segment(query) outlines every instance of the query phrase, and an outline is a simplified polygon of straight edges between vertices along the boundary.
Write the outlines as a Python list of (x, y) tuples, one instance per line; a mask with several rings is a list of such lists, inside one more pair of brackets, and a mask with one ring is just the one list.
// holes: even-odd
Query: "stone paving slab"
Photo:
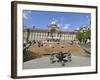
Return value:
[[(39, 58), (28, 61), (23, 63), (23, 69), (34, 69), (47, 68), (56, 68), (63, 67), (62, 65), (61, 67), (61, 63), (57, 62), (52, 64), (50, 62), (50, 56), (46, 56)], [(90, 57), (85, 57), (72, 55), (72, 61), (71, 62), (67, 62), (64, 67), (78, 67), (86, 66), (90, 66), (91, 62), (90, 61)]]

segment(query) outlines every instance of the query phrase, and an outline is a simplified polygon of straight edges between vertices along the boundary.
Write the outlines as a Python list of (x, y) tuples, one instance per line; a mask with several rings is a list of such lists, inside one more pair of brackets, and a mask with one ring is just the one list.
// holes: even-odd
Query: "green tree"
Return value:
[(83, 38), (82, 36), (83, 43), (86, 43), (87, 41), (87, 31), (83, 32)]
[(83, 37), (83, 32), (77, 32), (76, 34), (76, 38), (80, 41), (81, 44)]
[(90, 30), (86, 30), (87, 31), (84, 31), (83, 41), (86, 45), (87, 40), (90, 40)]
[(90, 30), (84, 30), (82, 31), (83, 30), (79, 31), (76, 33), (76, 37), (80, 42), (81, 43), (82, 42), (86, 44), (87, 40), (90, 40)]
[(87, 30), (87, 36), (90, 41), (91, 38), (91, 31), (89, 30)]

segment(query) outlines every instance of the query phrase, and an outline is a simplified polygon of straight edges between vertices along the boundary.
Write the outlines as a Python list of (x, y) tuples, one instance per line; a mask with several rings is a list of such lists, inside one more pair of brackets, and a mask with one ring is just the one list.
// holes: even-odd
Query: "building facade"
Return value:
[(37, 28), (31, 29), (24, 29), (23, 33), (23, 37), (24, 43), (28, 42), (29, 41), (34, 41), (32, 40), (37, 41), (44, 41), (53, 42), (51, 41), (55, 42), (60, 41), (66, 41), (64, 42), (69, 41), (73, 41), (77, 40), (76, 37), (75, 32), (62, 31), (57, 27), (56, 23), (51, 23), (53, 24), (49, 24), (51, 25), (47, 27), (49, 28), (44, 30), (44, 29), (39, 30), (41, 29), (35, 29)]

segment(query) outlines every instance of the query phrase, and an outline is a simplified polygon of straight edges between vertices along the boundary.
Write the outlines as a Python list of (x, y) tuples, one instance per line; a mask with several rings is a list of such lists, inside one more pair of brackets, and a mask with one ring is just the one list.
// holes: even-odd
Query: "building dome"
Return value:
[(59, 31), (59, 27), (57, 27), (57, 25), (55, 21), (52, 21), (48, 28), (51, 32), (52, 30), (55, 31)]
[(52, 21), (51, 24), (56, 24), (56, 22), (54, 21)]

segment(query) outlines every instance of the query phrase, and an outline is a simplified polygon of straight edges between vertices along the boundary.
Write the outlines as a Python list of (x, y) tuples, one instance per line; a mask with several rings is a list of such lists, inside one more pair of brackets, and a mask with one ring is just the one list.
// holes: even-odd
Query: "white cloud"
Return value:
[(24, 19), (28, 19), (29, 17), (29, 13), (30, 15), (31, 11), (24, 11), (23, 13), (23, 17)]
[(69, 29), (70, 25), (71, 24), (63, 24), (59, 23), (58, 26), (61, 30), (65, 31)]
[(27, 13), (23, 13), (23, 17), (24, 19), (28, 19), (27, 15), (25, 14)]
[(57, 26), (61, 28), (63, 25), (64, 24), (57, 24), (59, 25)]
[(68, 29), (68, 26), (65, 26), (61, 29), (66, 30)]

